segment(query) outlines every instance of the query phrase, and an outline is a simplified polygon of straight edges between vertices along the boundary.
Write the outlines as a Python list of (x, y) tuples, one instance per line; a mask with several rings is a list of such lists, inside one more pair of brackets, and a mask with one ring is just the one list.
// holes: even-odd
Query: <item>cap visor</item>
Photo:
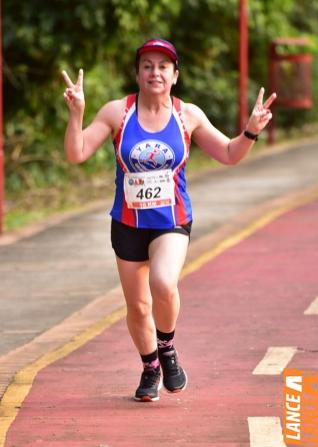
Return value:
[(153, 45), (154, 46), (144, 47), (139, 49), (139, 55), (150, 52), (159, 52), (164, 54), (168, 56), (173, 62), (177, 62), (177, 60), (176, 56), (173, 52), (166, 48), (161, 46), (157, 46)]

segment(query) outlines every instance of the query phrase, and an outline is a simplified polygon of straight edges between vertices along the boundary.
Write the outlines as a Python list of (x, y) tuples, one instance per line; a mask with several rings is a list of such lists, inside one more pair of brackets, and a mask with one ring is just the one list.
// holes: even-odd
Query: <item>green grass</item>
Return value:
[(84, 192), (83, 194), (77, 182), (71, 185), (67, 184), (65, 188), (55, 189), (53, 198), (51, 188), (25, 192), (18, 194), (7, 194), (7, 199), (9, 195), (9, 203), (4, 213), (3, 230), (5, 233), (20, 229), (28, 225), (40, 222), (46, 219), (50, 216), (71, 211), (79, 210), (93, 201), (107, 197), (110, 193), (105, 186), (102, 190), (99, 188), (88, 191), (86, 181), (83, 187)]
[(14, 210), (7, 213), (4, 218), (4, 231), (13, 231), (30, 224), (35, 222), (40, 221), (45, 218), (52, 213), (52, 210), (48, 208), (43, 208), (41, 209), (28, 211), (20, 210)]

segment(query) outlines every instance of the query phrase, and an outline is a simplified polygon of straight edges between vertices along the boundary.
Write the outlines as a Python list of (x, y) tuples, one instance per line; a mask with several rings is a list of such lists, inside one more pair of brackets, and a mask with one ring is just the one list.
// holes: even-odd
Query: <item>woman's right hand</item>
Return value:
[(85, 106), (85, 101), (83, 87), (83, 69), (79, 70), (78, 78), (75, 85), (71, 80), (65, 70), (62, 71), (62, 75), (66, 83), (67, 87), (64, 93), (64, 99), (71, 113), (72, 112), (78, 112), (83, 113)]

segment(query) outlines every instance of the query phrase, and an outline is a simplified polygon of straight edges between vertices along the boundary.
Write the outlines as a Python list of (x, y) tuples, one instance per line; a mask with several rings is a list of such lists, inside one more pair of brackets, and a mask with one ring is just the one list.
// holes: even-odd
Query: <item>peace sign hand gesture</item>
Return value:
[(71, 80), (65, 70), (62, 71), (62, 75), (66, 83), (67, 87), (64, 93), (64, 99), (70, 111), (83, 112), (85, 107), (85, 101), (83, 87), (83, 71), (81, 68), (79, 71), (78, 78), (75, 85)]
[(251, 115), (248, 122), (246, 129), (250, 132), (258, 135), (266, 126), (271, 119), (272, 118), (272, 114), (269, 108), (277, 96), (275, 92), (270, 96), (263, 105), (263, 100), (265, 89), (262, 87), (259, 92), (256, 102)]

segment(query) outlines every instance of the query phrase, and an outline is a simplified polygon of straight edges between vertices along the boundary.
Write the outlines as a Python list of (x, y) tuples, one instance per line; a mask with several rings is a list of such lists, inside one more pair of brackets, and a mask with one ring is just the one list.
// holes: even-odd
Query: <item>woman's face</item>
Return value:
[(175, 68), (174, 64), (168, 56), (160, 52), (148, 52), (140, 56), (139, 66), (139, 70), (136, 76), (137, 82), (141, 91), (154, 94), (170, 93), (172, 85), (176, 84), (179, 72)]

